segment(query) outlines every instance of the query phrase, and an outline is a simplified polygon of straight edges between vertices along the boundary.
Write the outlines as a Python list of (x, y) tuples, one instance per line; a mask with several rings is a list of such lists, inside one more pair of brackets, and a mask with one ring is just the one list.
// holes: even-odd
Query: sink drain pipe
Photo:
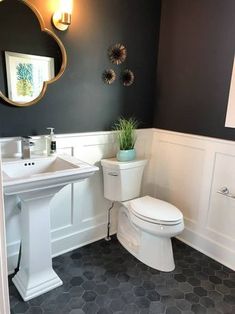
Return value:
[(19, 271), (20, 267), (20, 264), (22, 252), (22, 244), (20, 241), (19, 254), (18, 255), (17, 266), (16, 266), (14, 274), (15, 274)]
[[(14, 274), (17, 275), (15, 274), (19, 271), (20, 267), (20, 264), (22, 252), (22, 241), (20, 240), (19, 252), (17, 261), (17, 265), (15, 269)], [(17, 208), (19, 209), (19, 214), (21, 211), (21, 203), (20, 200), (17, 204)]]

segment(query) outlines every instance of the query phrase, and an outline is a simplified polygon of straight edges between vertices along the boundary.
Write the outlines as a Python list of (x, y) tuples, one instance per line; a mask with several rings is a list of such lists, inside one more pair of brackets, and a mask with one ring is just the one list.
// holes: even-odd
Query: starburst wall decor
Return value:
[(102, 76), (103, 82), (109, 85), (112, 84), (115, 80), (116, 79), (116, 75), (113, 69), (108, 69), (104, 71)]
[(134, 75), (132, 71), (128, 69), (127, 69), (123, 71), (121, 77), (121, 81), (124, 87), (125, 86), (131, 86), (134, 82)]
[(108, 56), (111, 62), (112, 63), (117, 65), (121, 64), (126, 60), (127, 54), (127, 50), (123, 44), (118, 43), (112, 46), (108, 49)]
[[(108, 57), (111, 63), (116, 65), (120, 65), (121, 64), (126, 60), (127, 56), (127, 51), (126, 47), (122, 44), (120, 43), (116, 43), (118, 44), (113, 45), (108, 48)], [(126, 69), (122, 71), (120, 75), (120, 79), (119, 79), (123, 86), (127, 87), (132, 85), (135, 79), (134, 75), (132, 71), (128, 69)], [(107, 69), (103, 72), (102, 77), (102, 79), (104, 83), (109, 85), (113, 84), (116, 79), (116, 74), (114, 70), (112, 69)]]

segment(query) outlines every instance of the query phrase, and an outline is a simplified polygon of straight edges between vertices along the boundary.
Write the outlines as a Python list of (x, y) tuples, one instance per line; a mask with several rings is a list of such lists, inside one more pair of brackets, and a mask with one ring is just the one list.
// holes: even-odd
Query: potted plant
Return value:
[(119, 146), (119, 151), (118, 151), (116, 156), (118, 161), (127, 161), (134, 160), (136, 157), (136, 152), (134, 146), (135, 146), (136, 138), (136, 133), (135, 131), (138, 125), (138, 121), (134, 118), (124, 119), (126, 118), (119, 118), (117, 122), (114, 124), (114, 128), (117, 132), (117, 139)]

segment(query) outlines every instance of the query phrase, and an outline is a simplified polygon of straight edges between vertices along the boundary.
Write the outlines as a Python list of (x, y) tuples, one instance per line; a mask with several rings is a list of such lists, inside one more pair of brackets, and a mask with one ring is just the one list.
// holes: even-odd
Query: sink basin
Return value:
[(28, 160), (23, 160), (3, 161), (2, 167), (3, 173), (3, 183), (5, 195), (9, 195), (32, 191), (36, 189), (45, 189), (51, 186), (60, 184), (64, 185), (69, 183), (87, 178), (99, 169), (75, 158), (70, 156), (62, 156), (36, 158)]
[(10, 195), (17, 195), (21, 202), (21, 242), (22, 250), (19, 270), (12, 280), (24, 301), (27, 301), (51, 290), (63, 284), (61, 280), (52, 268), (51, 243), (50, 212), (50, 203), (55, 194), (68, 184), (86, 179), (99, 170), (99, 168), (88, 164), (73, 157), (69, 156), (56, 156), (54, 157), (44, 157), (25, 160), (13, 160), (3, 161), (2, 165), (4, 194), (8, 197), (13, 197)]

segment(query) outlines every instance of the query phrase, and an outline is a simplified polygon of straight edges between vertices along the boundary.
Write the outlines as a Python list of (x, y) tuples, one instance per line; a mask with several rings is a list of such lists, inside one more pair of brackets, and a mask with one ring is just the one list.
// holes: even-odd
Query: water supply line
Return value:
[[(14, 275), (16, 275), (16, 274), (19, 270), (20, 269), (20, 265), (22, 253), (22, 240), (20, 240), (19, 250), (17, 262), (17, 265), (14, 271)], [(17, 208), (18, 208), (20, 212), (21, 210), (21, 204), (19, 201), (17, 204)]]
[(110, 208), (108, 210), (108, 216), (107, 231), (107, 236), (105, 238), (106, 241), (110, 241), (111, 239), (110, 233), (111, 221), (111, 210), (113, 209), (115, 202), (113, 201)]

